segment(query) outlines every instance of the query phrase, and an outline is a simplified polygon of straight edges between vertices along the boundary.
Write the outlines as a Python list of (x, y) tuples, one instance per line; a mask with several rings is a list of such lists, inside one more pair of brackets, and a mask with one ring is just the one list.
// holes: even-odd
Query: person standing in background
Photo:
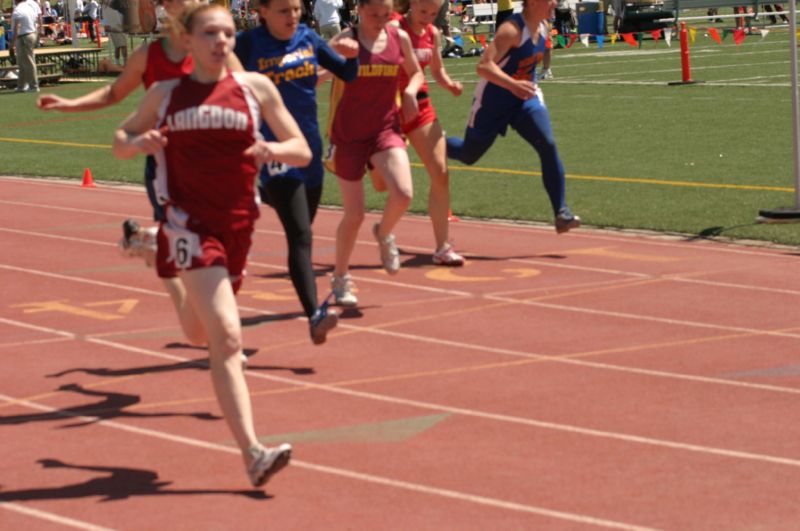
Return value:
[(14, 39), (11, 44), (10, 51), (16, 54), (19, 71), (16, 92), (39, 92), (38, 80), (34, 52), (38, 38), (38, 15), (27, 0), (16, 0), (12, 15), (11, 24)]
[(90, 40), (94, 42), (96, 39), (95, 23), (98, 19), (99, 13), (99, 6), (96, 0), (90, 0), (85, 6), (84, 11), (85, 19), (88, 25), (88, 29), (89, 35)]
[(127, 62), (128, 51), (127, 44), (127, 36), (124, 30), (123, 24), (124, 20), (122, 11), (117, 7), (121, 7), (119, 0), (113, 0), (107, 7), (104, 14), (105, 30), (109, 36), (114, 47), (114, 61), (117, 66), (124, 66)]
[(329, 40), (333, 37), (341, 32), (340, 18), (339, 11), (344, 5), (342, 0), (316, 0), (315, 2), (313, 14), (316, 21), (319, 33), (324, 39)]

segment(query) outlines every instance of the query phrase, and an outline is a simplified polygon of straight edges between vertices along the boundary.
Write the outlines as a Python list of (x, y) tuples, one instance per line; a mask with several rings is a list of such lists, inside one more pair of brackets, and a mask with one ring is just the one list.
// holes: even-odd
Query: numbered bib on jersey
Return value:
[(282, 175), (287, 173), (291, 167), (284, 163), (274, 161), (266, 163), (266, 168), (269, 175), (273, 177)]
[(202, 255), (199, 235), (187, 229), (174, 226), (170, 224), (163, 224), (163, 230), (168, 240), (170, 253), (169, 261), (173, 261), (178, 269), (188, 269), (192, 264), (193, 257), (198, 257)]

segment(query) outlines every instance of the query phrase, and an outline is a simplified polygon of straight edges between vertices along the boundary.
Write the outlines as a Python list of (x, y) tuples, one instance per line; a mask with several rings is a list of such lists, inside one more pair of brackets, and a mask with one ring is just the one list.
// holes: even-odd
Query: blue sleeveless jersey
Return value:
[[(504, 134), (508, 123), (523, 105), (544, 106), (542, 94), (538, 87), (536, 96), (526, 101), (517, 98), (511, 91), (490, 82), (485, 79), (480, 79), (475, 91), (472, 110), (468, 123), (469, 127), (490, 132)], [(513, 78), (535, 82), (535, 67), (544, 57), (547, 27), (543, 23), (540, 28), (537, 43), (532, 41), (530, 32), (521, 14), (517, 13), (509, 17), (503, 24), (514, 23), (521, 29), (522, 33), (520, 46), (509, 50), (507, 54), (497, 62), (501, 70)]]
[[(264, 25), (237, 35), (235, 53), (246, 70), (260, 72), (271, 79), (279, 91), (288, 110), (295, 119), (308, 142), (313, 154), (312, 162), (306, 168), (294, 168), (281, 163), (267, 164), (262, 168), (261, 177), (262, 183), (271, 178), (286, 177), (303, 180), (309, 188), (322, 186), (324, 171), (322, 164), (322, 144), (317, 117), (316, 88), (318, 69), (321, 65), (340, 77), (352, 79), (357, 72), (358, 65), (357, 60), (346, 60), (334, 52), (322, 38), (304, 24), (300, 24), (291, 39), (284, 41), (275, 39)], [(260, 131), (268, 142), (276, 139), (265, 123)]]

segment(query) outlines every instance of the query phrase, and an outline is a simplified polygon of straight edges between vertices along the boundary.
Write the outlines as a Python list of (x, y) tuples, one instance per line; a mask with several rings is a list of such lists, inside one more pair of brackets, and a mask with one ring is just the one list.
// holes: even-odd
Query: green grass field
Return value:
[[(795, 205), (792, 153), (790, 66), (787, 31), (773, 30), (765, 38), (752, 34), (738, 47), (729, 35), (720, 46), (705, 35), (702, 25), (699, 30), (691, 51), (692, 77), (705, 83), (688, 86), (668, 86), (668, 82), (681, 80), (680, 53), (677, 34), (669, 48), (664, 41), (645, 40), (640, 50), (618, 41), (599, 50), (594, 42), (588, 48), (577, 42), (569, 49), (555, 49), (552, 68), (556, 79), (542, 83), (562, 159), (567, 172), (568, 201), (588, 226), (643, 229), (706, 237), (721, 237), (800, 244), (800, 225), (757, 225), (754, 221), (759, 209)], [(37, 111), (33, 95), (2, 92), (3, 130), (0, 135), (2, 174), (80, 177), (87, 166), (97, 180), (141, 182), (143, 160), (117, 161), (110, 156), (111, 132), (142, 96), (139, 91), (119, 106), (87, 114), (54, 114)], [(451, 164), (452, 211), (461, 216), (540, 221), (551, 221), (552, 215), (540, 180), (537, 154), (512, 131), (495, 145), (473, 168)], [(475, 58), (445, 60), (450, 76), (465, 83), (465, 94), (457, 99), (436, 88), (432, 93), (443, 127), (451, 134), (462, 134), (476, 81)], [(416, 196), (411, 210), (424, 213), (427, 201), (427, 176), (411, 150)], [(45, 90), (75, 97), (95, 88), (99, 83), (65, 83)], [(323, 202), (335, 205), (339, 200), (335, 178), (329, 175)], [(320, 90), (320, 121), (327, 119), (327, 87)], [(383, 198), (370, 190), (369, 207), (380, 208)]]

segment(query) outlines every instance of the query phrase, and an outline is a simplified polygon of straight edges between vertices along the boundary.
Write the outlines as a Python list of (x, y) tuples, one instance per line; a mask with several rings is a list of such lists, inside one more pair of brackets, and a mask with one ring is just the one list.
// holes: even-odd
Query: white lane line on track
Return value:
[(113, 531), (109, 528), (99, 526), (83, 521), (58, 515), (53, 513), (31, 508), (20, 504), (0, 501), (0, 508), (22, 514), (68, 527), (90, 531)]
[[(616, 242), (630, 242), (633, 237), (638, 244), (685, 249), (688, 235), (667, 234), (633, 230), (627, 231), (590, 229), (570, 233), (569, 237), (573, 239), (597, 239)], [(519, 232), (542, 231), (552, 231), (551, 226), (532, 223), (503, 220), (482, 220), (462, 219), (464, 225), (477, 226), (488, 229)], [(715, 242), (693, 242), (694, 245), (703, 245), (703, 250), (749, 255), (788, 258), (776, 251), (763, 251), (740, 244)], [(148, 216), (146, 214), (127, 214), (120, 212), (109, 212), (87, 209), (54, 206), (38, 203), (27, 203), (0, 199), (0, 204), (5, 204), (37, 208), (114, 216), (119, 218)], [(0, 177), (0, 180), (5, 179), (21, 180), (27, 183), (35, 183), (39, 185), (60, 185), (49, 181), (39, 182), (41, 180)], [(407, 215), (403, 220), (429, 223), (427, 216)], [(320, 208), (320, 214), (341, 215), (341, 208)], [(283, 236), (283, 232), (258, 229), (255, 232)], [(335, 237), (326, 237), (315, 234), (315, 239), (335, 240)], [(685, 243), (678, 243), (664, 240), (681, 240)], [(368, 213), (368, 216), (377, 218), (378, 214)], [(140, 194), (144, 195), (144, 188), (140, 187)], [(76, 188), (73, 184), (70, 188)], [(115, 189), (103, 187), (103, 189)]]
[[(307, 389), (333, 393), (353, 397), (440, 412), (445, 412), (462, 416), (580, 435), (668, 449), (686, 451), (733, 459), (748, 460), (800, 468), (800, 460), (792, 458), (756, 453), (628, 434), (509, 415), (451, 406), (351, 389), (323, 383), (319, 384), (278, 376), (247, 371), (248, 376)], [(85, 341), (117, 349), (173, 361), (191, 361), (187, 358), (138, 347), (133, 347), (112, 341), (83, 337)], [(64, 336), (79, 337), (69, 332), (0, 318), (0, 322), (45, 331)], [(581, 360), (563, 360), (575, 365), (584, 365)], [(723, 381), (735, 387), (737, 382)], [(477, 349), (476, 345), (466, 345), (467, 348)], [(440, 343), (459, 344), (455, 342), (437, 341)], [(15, 401), (12, 397), (6, 401)], [(587, 363), (586, 365), (603, 365)], [(24, 405), (24, 399), (20, 403)]]
[[(312, 471), (405, 490), (417, 493), (432, 495), (495, 508), (538, 515), (556, 519), (614, 529), (637, 530), (645, 530), (650, 528), (573, 513), (524, 504), (416, 483), (410, 482), (323, 465), (300, 460), (292, 459), (290, 465)], [(71, 413), (66, 410), (60, 410), (45, 405), (0, 394), (0, 400), (17, 404), (36, 410), (51, 413), (62, 413), (65, 418), (75, 418), (86, 421), (91, 421), (98, 425), (120, 430), (142, 436), (152, 437), (198, 448), (236, 455), (240, 454), (239, 450), (232, 447), (188, 437), (170, 434), (165, 432), (133, 426), (115, 421), (104, 420)]]
[[(376, 327), (364, 327), (340, 322), (339, 328), (366, 333), (382, 335), (431, 344), (435, 344), (467, 350), (473, 350), (530, 359), (537, 359), (604, 370), (657, 377), (792, 394), (800, 394), (800, 389), (691, 375), (607, 364), (578, 359), (573, 359), (448, 340), (389, 330)], [(34, 275), (140, 293), (166, 298), (167, 294), (161, 291), (125, 286), (99, 281), (0, 264), (0, 270), (4, 269)], [(692, 323), (688, 326), (716, 329), (720, 331), (786, 337), (786, 333), (765, 330), (747, 329), (704, 324)], [(107, 345), (175, 361), (184, 361), (187, 359), (118, 343), (110, 342)], [(557, 305), (545, 303), (534, 303), (541, 306), (551, 306), (564, 311), (587, 312), (616, 317), (630, 317), (630, 314), (621, 314), (596, 310), (587, 310), (570, 306)], [(488, 295), (483, 298), (514, 304), (535, 304), (531, 302), (515, 299)], [(97, 337), (83, 336), (66, 332), (62, 336), (77, 339), (83, 339), (100, 344), (107, 344)], [(239, 305), (240, 310), (271, 315), (277, 314), (265, 309)], [(23, 323), (0, 318), (0, 322), (7, 322), (12, 325), (23, 326)], [(24, 324), (34, 330), (48, 332), (50, 329)], [(669, 324), (678, 325), (683, 323), (661, 318)], [(795, 334), (787, 334), (792, 338), (800, 337)], [(302, 316), (296, 320), (305, 321)], [(633, 319), (643, 316), (633, 315)], [(575, 356), (581, 353), (574, 353), (569, 356)]]

